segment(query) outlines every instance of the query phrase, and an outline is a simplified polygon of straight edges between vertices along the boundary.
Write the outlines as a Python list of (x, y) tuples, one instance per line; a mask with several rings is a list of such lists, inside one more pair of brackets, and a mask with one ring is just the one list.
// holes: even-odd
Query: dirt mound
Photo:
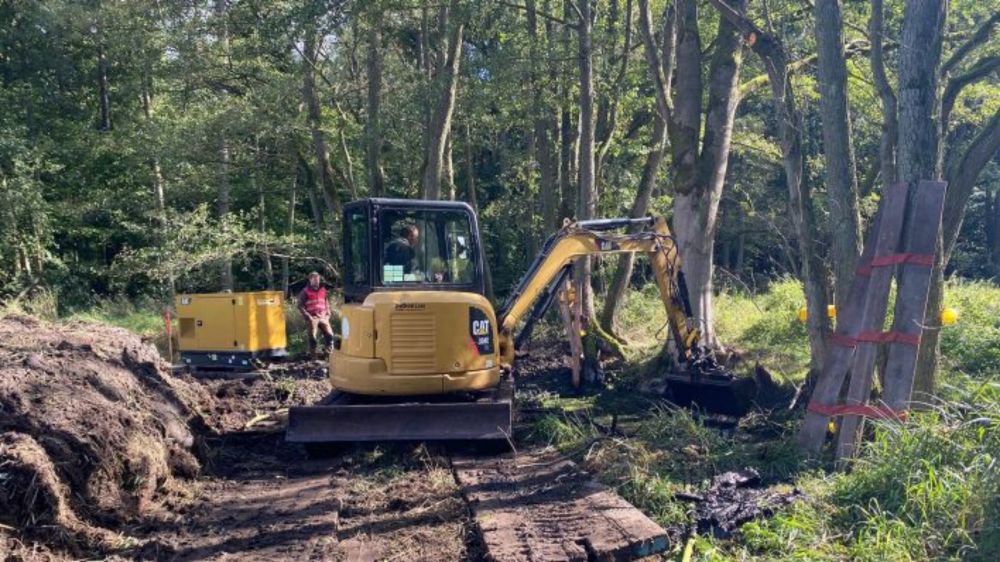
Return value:
[(174, 477), (195, 477), (201, 465), (192, 451), (196, 439), (190, 427), (205, 427), (199, 411), (210, 410), (214, 399), (198, 385), (173, 377), (153, 346), (124, 329), (89, 323), (57, 325), (27, 317), (10, 316), (0, 319), (0, 471), (6, 480), (0, 496), (0, 523), (20, 529), (26, 536), (41, 536), (70, 548), (105, 548), (121, 537), (106, 530), (150, 512), (174, 489)]

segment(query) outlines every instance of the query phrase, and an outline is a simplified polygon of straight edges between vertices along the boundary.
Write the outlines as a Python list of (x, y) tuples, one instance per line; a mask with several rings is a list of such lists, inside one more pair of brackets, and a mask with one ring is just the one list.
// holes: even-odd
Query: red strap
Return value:
[(935, 255), (931, 254), (900, 253), (891, 255), (876, 257), (871, 262), (871, 267), (877, 267), (904, 264), (917, 265), (929, 267), (933, 267)]
[(933, 267), (935, 255), (931, 254), (900, 253), (872, 258), (870, 262), (859, 264), (855, 271), (856, 275), (863, 276), (869, 276), (872, 272), (872, 268), (903, 264), (924, 266), (929, 267)]
[(896, 331), (880, 332), (869, 331), (860, 333), (855, 340), (859, 342), (880, 343), (902, 343), (917, 346), (920, 342), (920, 335), (901, 332)]
[(808, 404), (807, 408), (809, 411), (830, 417), (835, 416), (848, 415), (861, 416), (874, 419), (893, 419), (899, 421), (905, 421), (908, 417), (908, 412), (904, 410), (897, 411), (885, 406), (861, 405), (828, 405), (813, 401)]
[(830, 342), (838, 346), (851, 348), (856, 347), (857, 340), (849, 335), (843, 334), (833, 333), (830, 337)]

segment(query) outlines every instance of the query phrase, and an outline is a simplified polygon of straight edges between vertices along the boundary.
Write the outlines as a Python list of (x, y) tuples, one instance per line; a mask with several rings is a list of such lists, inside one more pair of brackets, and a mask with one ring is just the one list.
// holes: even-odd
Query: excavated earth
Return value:
[[(301, 448), (282, 441), (287, 407), (318, 402), (329, 390), (325, 365), (320, 362), (288, 362), (246, 378), (206, 377), (173, 372), (151, 343), (123, 329), (91, 323), (50, 323), (23, 316), (0, 317), (0, 561), (101, 559), (114, 560), (488, 560), (481, 519), (477, 521), (456, 481), (453, 450), (421, 445), (386, 445), (340, 450), (326, 458), (310, 459)], [(729, 521), (755, 515), (743, 509), (721, 524), (710, 519), (734, 502), (749, 505), (745, 482), (731, 486), (721, 484), (698, 502), (699, 524), (729, 528)], [(566, 377), (557, 345), (524, 361), (526, 375), (543, 388)]]
[(447, 560), (478, 559), (468, 511), (455, 484), (447, 456), (420, 446), (381, 447), (344, 451), (325, 460), (310, 460), (301, 448), (283, 442), (284, 421), (290, 406), (317, 402), (329, 392), (325, 365), (319, 361), (277, 364), (254, 376), (235, 379), (173, 372), (150, 343), (123, 329), (91, 323), (50, 323), (23, 316), (0, 317), (0, 560), (74, 560), (84, 558), (166, 560)]

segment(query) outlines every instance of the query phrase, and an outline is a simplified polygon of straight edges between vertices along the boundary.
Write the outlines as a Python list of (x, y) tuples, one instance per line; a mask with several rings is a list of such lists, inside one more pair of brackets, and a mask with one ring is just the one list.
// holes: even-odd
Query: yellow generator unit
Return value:
[(255, 360), (281, 358), (287, 355), (287, 348), (283, 294), (279, 291), (259, 291), (261, 292), (190, 294), (177, 296), (175, 302), (179, 324), (179, 349), (182, 363), (193, 368), (252, 369)]

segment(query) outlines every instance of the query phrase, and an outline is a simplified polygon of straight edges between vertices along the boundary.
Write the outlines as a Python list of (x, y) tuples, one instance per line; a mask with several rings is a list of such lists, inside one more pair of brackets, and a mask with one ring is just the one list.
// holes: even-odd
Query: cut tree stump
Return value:
[(501, 562), (524, 562), (609, 560), (622, 561), (644, 557), (665, 551), (669, 544), (666, 532), (639, 510), (597, 481), (571, 461), (552, 456), (530, 455), (486, 459), (476, 458), (454, 459), (453, 464), (457, 480), (481, 532), (490, 560)]

